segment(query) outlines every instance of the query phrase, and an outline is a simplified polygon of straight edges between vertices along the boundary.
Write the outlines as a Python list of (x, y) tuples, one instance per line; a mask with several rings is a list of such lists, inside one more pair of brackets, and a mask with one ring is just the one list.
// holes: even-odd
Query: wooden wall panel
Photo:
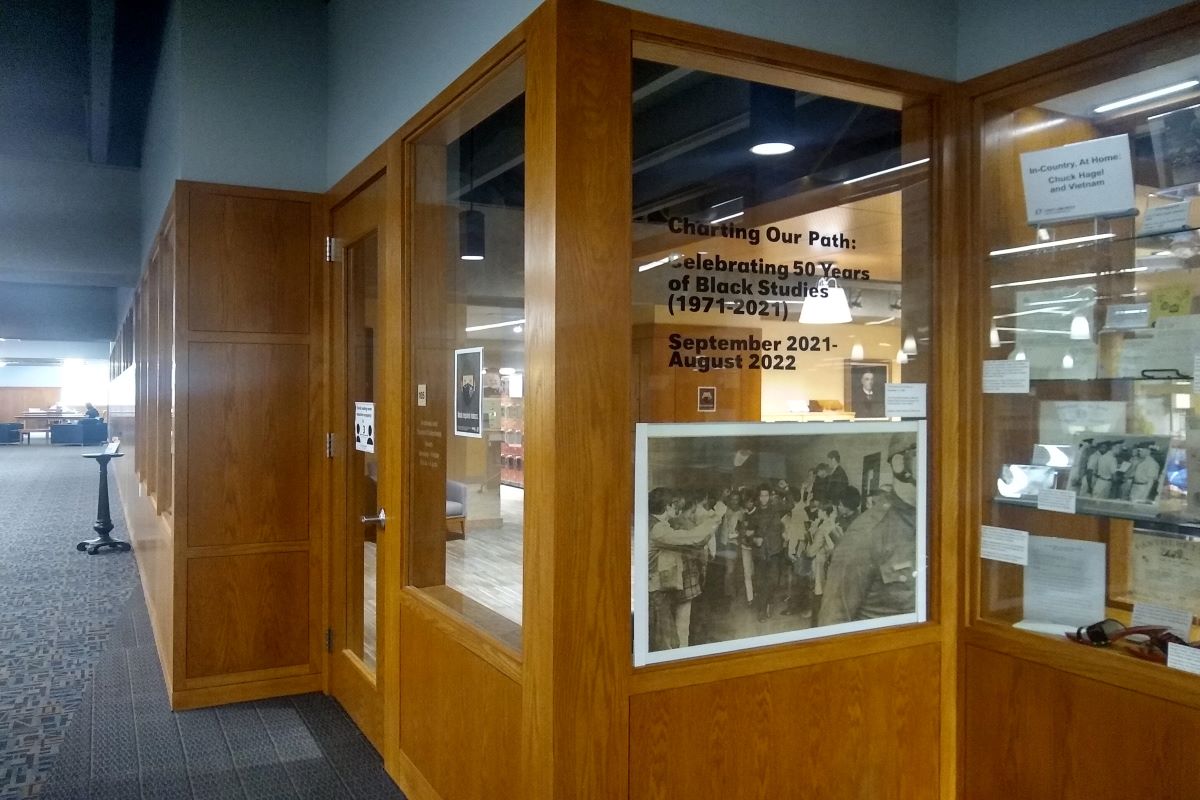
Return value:
[(30, 408), (46, 408), (58, 402), (61, 395), (61, 387), (2, 387), (0, 391), (0, 422), (8, 422), (21, 421), (16, 419), (16, 415), (26, 412)]
[(1182, 799), (1197, 797), (1194, 765), (1189, 755), (1200, 749), (1200, 711), (976, 646), (966, 646), (965, 662), (964, 800), (1027, 798), (1054, 798), (1058, 800), (1116, 800), (1131, 796)]
[(824, 800), (924, 800), (938, 795), (939, 681), (940, 645), (930, 645), (633, 696), (630, 708), (630, 799), (657, 800), (704, 798), (820, 798)]
[(434, 626), (425, 615), (402, 606), (400, 632), (400, 749), (437, 793), (447, 800), (501, 800), (520, 797), (518, 769), (521, 749), (521, 686)]
[(309, 426), (309, 350), (308, 345), (193, 342), (189, 347), (189, 417), (187, 425), (189, 469), (187, 546), (198, 546), (308, 540), (309, 534), (310, 449), (313, 442)]
[(307, 665), (310, 657), (310, 581), (309, 552), (302, 551), (190, 558), (187, 562), (186, 657), (186, 679), (208, 676)]
[(191, 330), (274, 333), (309, 333), (312, 204), (269, 197), (250, 197), (211, 191), (195, 191), (190, 197), (190, 280), (189, 305)]

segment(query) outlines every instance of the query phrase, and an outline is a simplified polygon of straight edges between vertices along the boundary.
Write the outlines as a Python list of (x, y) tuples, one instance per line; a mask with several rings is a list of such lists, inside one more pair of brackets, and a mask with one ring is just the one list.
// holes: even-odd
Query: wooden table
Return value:
[[(28, 436), (32, 431), (45, 432), (47, 444), (49, 442), (50, 426), (55, 423), (76, 421), (86, 418), (85, 414), (48, 411), (41, 412), (29, 412), (15, 416), (16, 420), (21, 421), (25, 424), (26, 428), (23, 432), (24, 438), (31, 441)], [(34, 428), (29, 424), (36, 421), (41, 421), (45, 424)]]

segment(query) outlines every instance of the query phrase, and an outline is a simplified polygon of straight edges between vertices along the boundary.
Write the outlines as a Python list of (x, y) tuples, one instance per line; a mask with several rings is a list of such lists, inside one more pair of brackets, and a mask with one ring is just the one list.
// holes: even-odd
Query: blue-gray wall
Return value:
[(1186, 0), (1048, 0), (960, 0), (958, 6), (957, 61), (957, 79), (963, 81), (1085, 39), (1186, 3)]
[(173, 189), (175, 181), (181, 177), (182, 100), (181, 95), (181, 35), (178, 3), (171, 2), (165, 26), (157, 73), (154, 84), (143, 145), (141, 176), (140, 230), (141, 250), (139, 268), (144, 265)]
[(326, 92), (325, 9), (321, 0), (177, 0), (182, 32), (181, 75), (182, 110), (181, 175), (185, 179), (275, 188), (321, 191), (326, 190), (325, 151)]

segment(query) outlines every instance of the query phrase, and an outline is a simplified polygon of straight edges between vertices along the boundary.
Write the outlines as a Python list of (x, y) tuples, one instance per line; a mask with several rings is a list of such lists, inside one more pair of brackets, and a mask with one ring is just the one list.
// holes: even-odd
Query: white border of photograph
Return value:
[[(711, 423), (637, 423), (635, 435), (635, 479), (633, 571), (634, 618), (633, 664), (637, 667), (873, 630), (927, 622), (928, 565), (927, 499), (928, 487), (926, 421), (912, 420), (899, 422), (733, 422)], [(916, 551), (915, 578), (915, 610), (909, 613), (798, 630), (652, 652), (649, 648), (649, 442), (651, 438), (773, 437), (777, 436), (886, 433), (916, 433), (917, 443)]]
[[(454, 359), (452, 365), (452, 379), (451, 384), (454, 398), (453, 405), (453, 421), (454, 435), (469, 438), (483, 438), (483, 384), (482, 380), (483, 368), (483, 347), (473, 347), (454, 350)], [(460, 372), (460, 356), (478, 352), (479, 358), (479, 367), (474, 374), (479, 400), (479, 432), (475, 433), (460, 430), (458, 424), (458, 413), (461, 382), (461, 376), (466, 373)]]

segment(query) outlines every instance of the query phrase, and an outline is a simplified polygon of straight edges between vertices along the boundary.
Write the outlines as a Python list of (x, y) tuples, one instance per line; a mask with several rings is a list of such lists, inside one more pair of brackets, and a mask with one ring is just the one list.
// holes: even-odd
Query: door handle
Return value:
[(362, 516), (360, 520), (362, 524), (367, 525), (372, 524), (378, 526), (381, 530), (386, 528), (387, 517), (385, 511), (382, 507), (379, 511), (377, 516)]

